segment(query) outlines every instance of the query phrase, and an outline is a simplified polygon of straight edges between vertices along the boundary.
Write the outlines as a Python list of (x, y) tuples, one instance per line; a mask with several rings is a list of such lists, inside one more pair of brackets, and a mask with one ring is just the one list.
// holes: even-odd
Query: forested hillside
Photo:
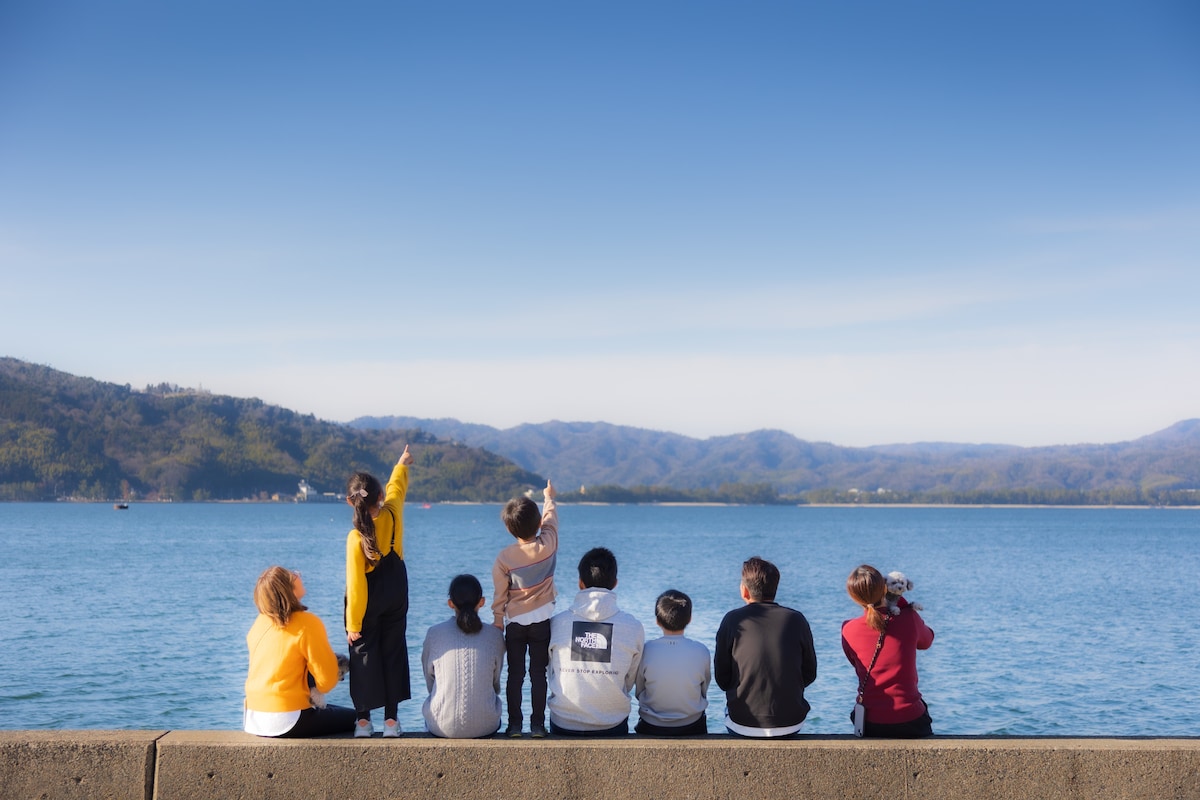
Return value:
[(362, 418), (350, 424), (367, 429), (413, 427), (499, 453), (526, 468), (551, 477), (564, 488), (587, 487), (587, 498), (601, 500), (715, 500), (773, 497), (810, 502), (1101, 503), (1200, 503), (1200, 420), (1187, 420), (1157, 433), (1128, 442), (1028, 448), (1005, 445), (975, 445), (932, 443), (856, 448), (804, 441), (782, 431), (765, 430), (701, 440), (675, 434), (601, 423), (563, 423), (526, 424), (503, 430), (446, 419)]
[(573, 498), (617, 502), (690, 501), (737, 502), (868, 502), (1198, 504), (1200, 493), (1200, 420), (1189, 420), (1131, 442), (1028, 448), (1000, 445), (916, 444), (853, 448), (804, 441), (783, 432), (766, 430), (701, 440), (680, 435), (600, 423), (546, 423), (502, 430), (455, 421), (400, 417), (364, 418), (344, 426), (251, 399), (232, 398), (163, 384), (141, 390), (79, 377), (9, 358), (0, 358), (0, 500), (101, 499), (239, 500), (293, 497), (302, 478), (324, 493), (341, 491), (351, 471), (362, 468), (383, 476), (408, 442), (416, 457), (410, 500), (499, 501), (543, 484), (542, 474), (554, 478), (568, 500), (572, 489), (587, 487)]
[(343, 491), (350, 472), (365, 468), (384, 479), (406, 443), (412, 444), (415, 461), (409, 497), (414, 500), (502, 500), (545, 481), (497, 455), (465, 445), (442, 442), (427, 432), (399, 429), (366, 431), (324, 421), (252, 399), (240, 399), (162, 385), (141, 390), (79, 377), (10, 358), (0, 358), (0, 500), (140, 498), (183, 500), (292, 498), (302, 478), (322, 492)]

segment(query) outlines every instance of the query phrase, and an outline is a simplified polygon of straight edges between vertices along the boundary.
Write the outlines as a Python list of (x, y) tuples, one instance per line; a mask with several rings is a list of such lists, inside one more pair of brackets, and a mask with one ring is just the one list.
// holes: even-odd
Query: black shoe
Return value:
[(512, 738), (521, 738), (522, 736), (521, 726), (518, 724), (511, 724), (510, 722), (505, 731), (505, 736)]
[(535, 739), (542, 739), (547, 737), (547, 730), (543, 725), (531, 724), (531, 737)]

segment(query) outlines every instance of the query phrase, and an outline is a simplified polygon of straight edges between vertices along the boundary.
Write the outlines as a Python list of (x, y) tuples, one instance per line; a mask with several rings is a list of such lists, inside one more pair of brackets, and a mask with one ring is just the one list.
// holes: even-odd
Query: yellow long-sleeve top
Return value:
[(307, 673), (312, 673), (318, 690), (329, 693), (338, 682), (338, 669), (336, 657), (328, 640), (325, 627), (318, 617), (306, 611), (297, 611), (291, 615), (287, 625), (281, 628), (267, 616), (259, 614), (247, 635), (249, 654), (249, 668), (245, 684), (246, 708), (254, 711), (275, 712), (299, 711), (311, 707)]
[[(403, 559), (403, 523), (402, 512), (408, 484), (408, 466), (397, 463), (386, 486), (383, 508), (375, 519), (375, 542), (381, 558), (393, 550)], [(345, 627), (348, 632), (361, 632), (367, 601), (367, 590), (366, 575), (374, 569), (367, 561), (362, 551), (359, 532), (353, 528), (346, 538), (346, 600)]]

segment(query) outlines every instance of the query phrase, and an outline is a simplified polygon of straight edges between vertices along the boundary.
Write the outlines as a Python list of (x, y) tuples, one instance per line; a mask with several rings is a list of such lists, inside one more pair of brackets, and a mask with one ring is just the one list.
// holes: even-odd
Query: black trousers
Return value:
[(300, 718), (290, 730), (280, 736), (280, 738), (303, 738), (323, 736), (342, 733), (348, 733), (354, 730), (357, 715), (354, 709), (331, 705), (321, 708), (310, 707), (301, 711)]
[(508, 669), (506, 692), (509, 725), (521, 726), (523, 721), (522, 708), (522, 689), (526, 671), (526, 653), (528, 653), (531, 702), (531, 725), (544, 726), (547, 697), (547, 669), (549, 660), (550, 620), (543, 621), (527, 625), (509, 623), (505, 630), (505, 639)]
[(411, 698), (410, 676), (406, 638), (408, 602), (408, 582), (405, 562), (393, 551), (382, 558), (374, 570), (366, 575), (368, 591), (366, 611), (363, 619), (361, 637), (350, 646), (350, 695), (360, 719), (369, 719), (371, 709), (384, 707), (385, 718), (394, 719), (400, 702)]

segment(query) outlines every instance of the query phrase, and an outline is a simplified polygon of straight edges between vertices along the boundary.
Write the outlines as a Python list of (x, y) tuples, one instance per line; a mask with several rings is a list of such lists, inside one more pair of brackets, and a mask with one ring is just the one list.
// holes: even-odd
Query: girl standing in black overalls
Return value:
[(347, 503), (353, 507), (354, 529), (348, 534), (346, 548), (346, 605), (345, 622), (350, 652), (350, 694), (357, 713), (354, 737), (370, 737), (374, 730), (370, 718), (372, 709), (384, 707), (383, 737), (398, 737), (401, 730), (396, 718), (399, 703), (411, 697), (406, 632), (408, 604), (408, 581), (403, 555), (403, 534), (402, 511), (408, 483), (408, 465), (414, 461), (407, 446), (393, 469), (385, 491), (376, 478), (365, 472), (354, 473), (347, 486)]

